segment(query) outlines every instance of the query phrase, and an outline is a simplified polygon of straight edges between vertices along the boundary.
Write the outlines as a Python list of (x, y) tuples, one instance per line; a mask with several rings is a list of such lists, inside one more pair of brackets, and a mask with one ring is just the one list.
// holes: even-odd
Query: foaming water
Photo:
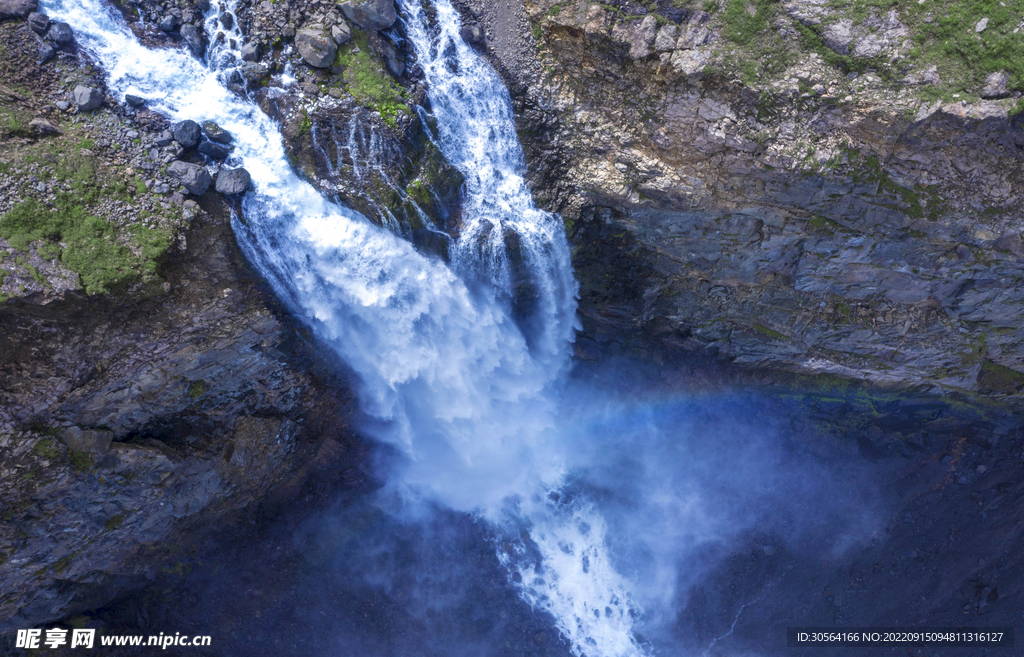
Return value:
[[(49, 0), (43, 6), (50, 15), (75, 25), (79, 41), (102, 62), (112, 94), (136, 94), (173, 119), (214, 120), (236, 137), (230, 164), (248, 168), (255, 188), (243, 198), (243, 215), (233, 222), (240, 246), (277, 292), (359, 376), (362, 407), (374, 419), (373, 434), (400, 447), (408, 457), (389, 483), (407, 497), (433, 499), (457, 510), (481, 512), (495, 519), (509, 499), (528, 499), (558, 486), (565, 474), (565, 459), (552, 435), (556, 413), (549, 389), (563, 371), (574, 330), (574, 287), (566, 244), (557, 218), (534, 209), (521, 177), (522, 156), (514, 135), (507, 94), (491, 70), (460, 41), (454, 11), (446, 1), (439, 4), (442, 46), (455, 48), (460, 75), (445, 83), (442, 54), (423, 56), (445, 155), (470, 176), (466, 190), (472, 226), (492, 225), (495, 236), (510, 228), (520, 236), (523, 254), (541, 292), (534, 314), (541, 331), (532, 348), (506, 310), (511, 287), (501, 241), (494, 241), (472, 261), (491, 268), (493, 287), (472, 291), (442, 262), (419, 255), (410, 245), (351, 210), (328, 202), (288, 166), (278, 127), (252, 103), (225, 90), (216, 68), (209, 68), (182, 50), (144, 48), (100, 0)], [(619, 613), (610, 632), (572, 619), (578, 608), (603, 607), (626, 595), (619, 581), (610, 594), (602, 590), (606, 583), (591, 575), (584, 590), (572, 591), (574, 572), (561, 580), (551, 579), (542, 597), (534, 585), (522, 588), (525, 599), (552, 612), (577, 654), (620, 655), (635, 653), (614, 646), (631, 643), (628, 624)], [(523, 509), (547, 567), (557, 570), (566, 559), (556, 560), (560, 517), (540, 505)], [(580, 507), (571, 520), (585, 514), (591, 527), (589, 556), (605, 577), (615, 572), (601, 555), (600, 519), (592, 507)], [(207, 57), (222, 64), (235, 62), (239, 39), (213, 40)], [(431, 47), (420, 7), (407, 7), (417, 48)], [(469, 267), (474, 228), (464, 231), (461, 267)], [(214, 16), (207, 16), (206, 26), (220, 29)]]
[[(564, 229), (559, 218), (535, 207), (523, 174), (525, 170), (523, 152), (517, 137), (509, 92), (492, 67), (461, 38), (459, 16), (449, 0), (433, 2), (435, 20), (429, 21), (425, 5), (414, 0), (400, 0), (409, 38), (427, 82), (431, 108), (437, 120), (438, 145), (445, 158), (465, 176), (465, 203), (460, 236), (450, 253), (455, 268), (465, 277), (486, 279), (504, 301), (509, 302), (523, 282), (536, 287), (536, 314), (540, 319), (536, 346), (555, 367), (568, 356), (565, 346), (576, 331), (575, 300), (577, 290)], [(513, 260), (520, 258), (531, 280), (522, 282)], [(509, 241), (514, 255), (510, 259)]]

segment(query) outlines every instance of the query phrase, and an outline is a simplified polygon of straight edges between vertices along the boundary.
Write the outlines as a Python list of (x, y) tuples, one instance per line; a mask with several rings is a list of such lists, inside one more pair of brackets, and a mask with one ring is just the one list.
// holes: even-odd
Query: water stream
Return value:
[[(209, 67), (183, 50), (149, 50), (140, 44), (115, 13), (100, 0), (44, 0), (45, 12), (74, 26), (78, 40), (103, 65), (111, 93), (122, 99), (127, 92), (146, 98), (150, 106), (173, 119), (213, 120), (234, 135), (236, 147), (229, 164), (245, 166), (254, 181), (233, 224), (241, 248), (295, 315), (308, 323), (325, 346), (337, 352), (359, 377), (359, 394), (372, 436), (400, 448), (406, 459), (389, 477), (389, 492), (411, 503), (423, 501), (478, 515), (492, 524), (501, 559), (524, 600), (549, 613), (576, 655), (614, 657), (643, 654), (633, 627), (643, 615), (608, 548), (607, 528), (598, 505), (582, 491), (560, 498), (579, 439), (565, 440), (556, 430), (558, 396), (575, 328), (575, 285), (565, 236), (558, 218), (535, 208), (523, 179), (523, 156), (516, 137), (508, 93), (495, 73), (459, 36), (458, 16), (447, 0), (436, 0), (437, 22), (429, 22), (422, 5), (402, 2), (408, 33), (427, 77), (443, 155), (466, 176), (464, 226), (450, 265), (420, 254), (409, 243), (348, 208), (330, 202), (291, 171), (277, 125), (248, 100), (226, 89), (218, 66)], [(517, 276), (507, 248), (511, 237), (536, 293), (527, 322), (513, 321), (510, 311)], [(221, 29), (212, 15), (205, 21), (213, 44), (206, 59), (223, 67), (237, 61), (240, 32), (219, 43), (212, 31)]]

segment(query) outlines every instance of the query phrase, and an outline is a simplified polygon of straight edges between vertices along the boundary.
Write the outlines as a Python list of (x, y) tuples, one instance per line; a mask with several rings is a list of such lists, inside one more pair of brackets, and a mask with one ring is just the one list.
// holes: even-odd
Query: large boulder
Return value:
[(43, 136), (58, 135), (62, 134), (61, 131), (44, 118), (39, 117), (31, 120), (29, 124), (29, 129), (31, 133), (37, 136)]
[(708, 57), (701, 51), (696, 49), (690, 50), (677, 50), (672, 53), (670, 60), (671, 65), (678, 71), (689, 77), (701, 74), (701, 72), (708, 61)]
[(460, 30), (460, 35), (465, 42), (472, 44), (482, 44), (485, 40), (485, 33), (483, 29), (480, 25), (474, 23), (470, 23), (462, 26)]
[(198, 146), (197, 151), (202, 154), (214, 160), (224, 160), (229, 156), (230, 150), (223, 145), (208, 141), (204, 141)]
[(24, 18), (37, 9), (38, 5), (37, 0), (0, 0), (0, 19), (17, 18)]
[(675, 49), (675, 45), (678, 39), (679, 31), (679, 27), (672, 24), (668, 24), (663, 26), (658, 30), (653, 47), (656, 52), (669, 52)]
[(48, 38), (60, 46), (69, 46), (74, 43), (74, 36), (73, 31), (70, 25), (64, 22), (55, 21), (51, 25), (47, 34)]
[(193, 148), (199, 143), (202, 137), (202, 132), (199, 124), (191, 120), (185, 120), (172, 125), (171, 130), (175, 140), (184, 148)]
[(347, 18), (366, 30), (375, 31), (386, 29), (394, 23), (397, 17), (393, 0), (350, 0), (339, 5)]
[(78, 85), (72, 93), (72, 100), (79, 112), (90, 111), (97, 109), (102, 105), (104, 98), (103, 92), (95, 88)]
[(40, 36), (44, 36), (49, 28), (50, 20), (46, 14), (38, 12), (31, 12), (27, 19), (27, 23), (36, 34)]
[(202, 129), (209, 140), (222, 144), (229, 144), (232, 140), (232, 135), (221, 127), (214, 121), (205, 121), (202, 125)]
[(56, 50), (50, 43), (42, 42), (39, 47), (39, 57), (38, 62), (40, 66), (50, 61), (56, 54)]
[(175, 31), (182, 23), (181, 19), (169, 13), (163, 20), (161, 20), (158, 26), (162, 31), (169, 33)]
[(987, 76), (984, 88), (981, 92), (982, 98), (992, 99), (1005, 97), (1009, 95), (1010, 91), (1008, 87), (1010, 79), (1009, 73), (1005, 71), (992, 72)]
[(651, 55), (658, 29), (657, 19), (652, 15), (648, 15), (641, 21), (626, 22), (615, 25), (611, 35), (614, 40), (629, 46), (629, 57), (634, 60), (643, 59)]
[(245, 43), (241, 49), (241, 56), (244, 62), (256, 62), (260, 57), (260, 52), (259, 45), (254, 43)]
[(243, 168), (228, 170), (221, 170), (218, 174), (216, 180), (215, 188), (218, 193), (228, 195), (232, 195), (244, 193), (249, 187), (251, 182), (251, 177), (247, 170)]
[(331, 27), (331, 32), (335, 41), (339, 46), (351, 40), (352, 33), (351, 32), (351, 27), (343, 20)]
[(334, 62), (337, 52), (337, 45), (332, 35), (322, 26), (317, 25), (305, 28), (297, 33), (295, 39), (295, 44), (304, 61), (313, 67), (324, 68), (331, 66)]
[(179, 181), (190, 193), (198, 196), (204, 194), (209, 188), (212, 182), (210, 174), (205, 167), (198, 165), (189, 163), (179, 160), (174, 160), (167, 168), (167, 175)]
[(184, 24), (180, 29), (180, 35), (185, 41), (196, 56), (202, 58), (205, 52), (205, 41), (201, 32), (193, 24)]

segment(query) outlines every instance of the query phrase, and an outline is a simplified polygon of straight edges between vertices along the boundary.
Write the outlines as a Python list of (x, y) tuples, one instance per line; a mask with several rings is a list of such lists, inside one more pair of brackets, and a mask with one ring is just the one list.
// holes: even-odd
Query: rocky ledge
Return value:
[(104, 91), (102, 76), (71, 40), (52, 40), (55, 25), (33, 7), (0, 24), (0, 135), (0, 453), (0, 631), (35, 626), (105, 604), (115, 596), (149, 582), (205, 536), (268, 515), (303, 493), (305, 482), (320, 469), (355, 472), (355, 438), (345, 425), (353, 407), (337, 363), (325, 363), (245, 264), (230, 229), (230, 197), (248, 188), (248, 174), (221, 165), (231, 137), (214, 125), (169, 125), (165, 118), (146, 109), (144, 99), (129, 97), (123, 105)]
[[(538, 200), (563, 214), (575, 248), (585, 328), (579, 355), (622, 351), (679, 353), (731, 362), (762, 373), (826, 374), (878, 386), (1018, 405), (1024, 392), (1023, 249), (1020, 235), (1021, 157), (1024, 135), (1013, 84), (999, 71), (962, 71), (951, 54), (938, 70), (922, 59), (934, 45), (932, 27), (915, 5), (878, 18), (878, 26), (862, 16), (804, 15), (819, 4), (751, 5), (736, 14), (737, 3), (690, 5), (496, 0), (463, 3), (463, 14), (488, 36), (482, 48), (511, 82)], [(911, 36), (922, 44), (920, 52), (909, 50)]]

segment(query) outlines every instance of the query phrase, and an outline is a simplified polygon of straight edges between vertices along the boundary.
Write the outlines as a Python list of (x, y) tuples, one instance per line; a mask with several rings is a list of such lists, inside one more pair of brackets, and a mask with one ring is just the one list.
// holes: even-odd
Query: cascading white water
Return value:
[[(243, 39), (237, 16), (237, 0), (228, 0), (224, 7), (224, 11), (220, 12), (216, 7), (217, 3), (208, 11), (204, 21), (204, 30), (209, 40), (206, 56), (211, 68), (218, 70), (232, 68), (241, 61), (241, 47)], [(222, 16), (227, 16), (229, 21), (226, 25)]]
[[(455, 259), (458, 271), (487, 266), (493, 288), (472, 290), (441, 261), (421, 256), (409, 244), (349, 209), (330, 203), (289, 168), (277, 126), (252, 103), (227, 91), (216, 72), (182, 50), (150, 50), (142, 46), (101, 0), (43, 0), (43, 10), (75, 27), (77, 38), (103, 64), (112, 94), (137, 94), (172, 119), (214, 120), (236, 137), (231, 163), (247, 167), (255, 188), (246, 195), (234, 227), (243, 250), (284, 301), (359, 375), (363, 409), (378, 422), (371, 428), (376, 437), (399, 446), (408, 458), (390, 482), (395, 489), (467, 512), (477, 512), (499, 524), (512, 499), (516, 522), (527, 529), (541, 561), (527, 559), (522, 541), (499, 554), (518, 579), (523, 599), (551, 613), (576, 655), (619, 657), (643, 654), (632, 634), (637, 612), (626, 580), (617, 573), (606, 545), (605, 526), (596, 507), (581, 498), (569, 506), (548, 504), (547, 492), (562, 486), (569, 447), (553, 431), (557, 412), (552, 389), (563, 372), (575, 326), (575, 289), (565, 237), (557, 218), (535, 209), (522, 177), (522, 154), (516, 138), (508, 95), (497, 76), (459, 37), (457, 15), (447, 0), (437, 1), (438, 25), (431, 29), (420, 6), (405, 4), (410, 34), (428, 78), (443, 154), (466, 175), (466, 225)], [(541, 331), (529, 344), (506, 310), (512, 284), (503, 235), (509, 229), (518, 235), (523, 259), (540, 292), (534, 318)], [(226, 54), (223, 48), (211, 51), (212, 61)]]
[(490, 65), (461, 38), (459, 15), (448, 0), (433, 3), (437, 20), (430, 22), (423, 4), (414, 0), (399, 0), (406, 20), (407, 33), (425, 75), (432, 112), (437, 119), (438, 145), (446, 159), (464, 175), (466, 195), (461, 233), (450, 254), (455, 268), (464, 276), (485, 276), (504, 300), (513, 297), (512, 269), (506, 244), (508, 230), (516, 234), (516, 245), (539, 293), (540, 337), (536, 344), (553, 360), (566, 355), (565, 346), (571, 341), (575, 330), (575, 297), (577, 290), (564, 229), (558, 217), (536, 208), (523, 176), (525, 168), (508, 90)]

